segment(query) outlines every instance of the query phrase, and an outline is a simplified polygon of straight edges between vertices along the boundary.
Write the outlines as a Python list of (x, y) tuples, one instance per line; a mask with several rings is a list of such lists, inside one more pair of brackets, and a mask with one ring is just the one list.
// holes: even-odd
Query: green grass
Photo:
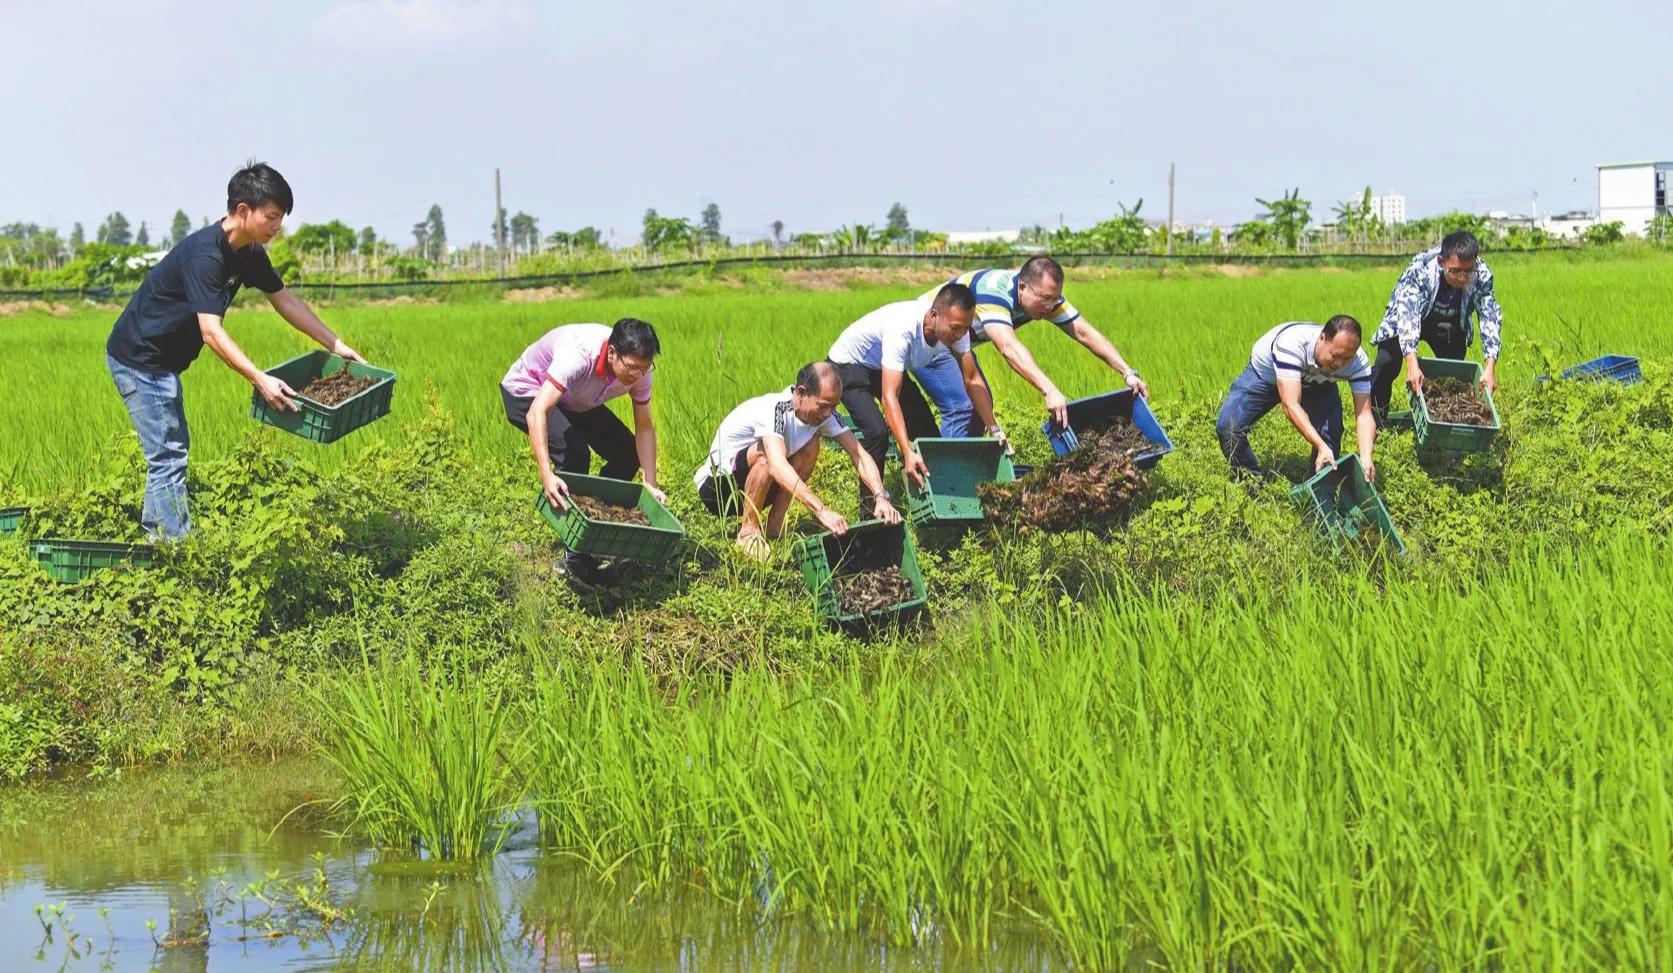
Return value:
[(1672, 830), (1673, 664), (1652, 632), (1673, 632), (1673, 609), (1658, 579), (1663, 548), (1634, 538), (1602, 544), (1583, 560), (1528, 554), (1507, 560), (1496, 578), (1453, 589), (1415, 577), (1379, 584), (1362, 572), (1315, 577), (1291, 590), (1197, 599), (1148, 595), (1122, 585), (1042, 621), (988, 612), (935, 658), (894, 656), (879, 668), (841, 663), (805, 681), (747, 669), (721, 684), (694, 683), (670, 698), (641, 667), (552, 660), (520, 705), (533, 738), (522, 765), (547, 839), (607, 875), (630, 874), (646, 888), (699, 885), (753, 913), (794, 916), (903, 943), (933, 940), (980, 951), (1009, 920), (1040, 923), (1077, 965), (1106, 970), (1147, 954), (1173, 968), (1656, 968), (1673, 959)]
[[(1147, 272), (1076, 284), (1069, 295), (1145, 371), (1176, 450), (1156, 471), (1154, 491), (1116, 535), (970, 536), (950, 552), (923, 554), (935, 628), (890, 641), (856, 643), (821, 629), (791, 567), (745, 564), (717, 519), (697, 513), (689, 477), (721, 415), (742, 398), (783, 385), (854, 316), (918, 287), (820, 293), (725, 291), (531, 304), (343, 306), (325, 316), (374, 361), (401, 373), (393, 417), (324, 450), (244, 419), (249, 387), (211, 360), (187, 373), (198, 533), (160, 569), (56, 586), (25, 561), (17, 538), (0, 545), (0, 774), (65, 762), (216, 753), (184, 725), (247, 727), (265, 706), (281, 727), (311, 728), (342, 770), (350, 812), (379, 841), (453, 858), (491, 852), (504, 819), (524, 800), (537, 808), (546, 840), (604, 873), (655, 887), (701, 886), (751, 914), (792, 914), (899, 943), (933, 939), (981, 950), (1008, 922), (1040, 923), (1078, 964), (1102, 970), (1145, 960), (1208, 968), (1640, 968), (1670, 965), (1670, 612), (1663, 579), (1673, 518), (1673, 335), (1654, 321), (1673, 293), (1673, 256), (1618, 259), (1510, 258), (1494, 262), (1507, 315), (1501, 441), (1492, 453), (1439, 462), (1418, 458), (1409, 433), (1381, 437), (1378, 488), (1412, 553), (1405, 561), (1337, 554), (1308, 531), (1282, 483), (1251, 490), (1229, 482), (1211, 430), (1216, 404), (1256, 337), (1276, 321), (1349, 311), (1374, 327), (1395, 269), (1273, 272), (1252, 278)], [(514, 355), (551, 325), (633, 314), (655, 322), (665, 343), (656, 378), (663, 479), (691, 540), (667, 565), (590, 596), (552, 582), (553, 535), (529, 509), (536, 485), (524, 438), (505, 423), (495, 385)], [(37, 508), (25, 531), (70, 530), (114, 538), (133, 531), (143, 473), (99, 353), (111, 314), (0, 319), (0, 374), (18, 394), (0, 412), (0, 488)], [(1053, 329), (1035, 324), (1024, 337), (1071, 396), (1109, 389), (1113, 376)], [(1007, 423), (1033, 459), (1045, 453), (1035, 396), (983, 351)], [(1531, 379), (1607, 351), (1640, 355), (1648, 381), (1633, 388)], [(303, 346), (271, 313), (238, 311), (231, 326), (260, 364), (282, 361)], [(1305, 449), (1276, 415), (1256, 429), (1255, 448), (1293, 481), (1305, 476)], [(814, 485), (852, 515), (852, 474), (826, 460)], [(311, 695), (273, 690), (319, 680)]]
[[(479, 455), (500, 456), (526, 450), (526, 442), (506, 423), (495, 387), (512, 360), (543, 331), (562, 323), (639, 316), (657, 325), (665, 351), (658, 364), (656, 408), (663, 445), (662, 477), (671, 484), (689, 478), (721, 417), (740, 400), (789, 383), (800, 363), (823, 356), (841, 328), (878, 304), (916, 294), (920, 287), (899, 287), (823, 293), (727, 291), (527, 304), (342, 306), (325, 310), (324, 318), (373, 362), (399, 372), (394, 415), (335, 448), (321, 448), (279, 437), (288, 453), (328, 467), (368, 440), (399, 440), (398, 421), (417, 421), (431, 386)], [(1154, 386), (1156, 408), (1166, 427), (1183, 403), (1217, 399), (1234, 377), (1255, 338), (1276, 322), (1351, 313), (1372, 329), (1379, 320), (1396, 272), (1383, 267), (1364, 270), (1278, 271), (1251, 278), (1144, 272), (1077, 284), (1072, 271), (1066, 292), (1090, 319), (1114, 339)], [(8, 443), (0, 473), (31, 488), (74, 487), (85, 483), (91, 461), (114, 439), (129, 435), (127, 418), (104, 367), (102, 346), (117, 312), (99, 309), (58, 318), (36, 313), (0, 319), (0, 381), (21, 391), (0, 414), (0, 440)], [(1503, 379), (1518, 384), (1546, 369), (1538, 351), (1550, 348), (1561, 366), (1613, 351), (1654, 357), (1673, 353), (1673, 333), (1653, 325), (1655, 310), (1673, 300), (1673, 256), (1649, 254), (1607, 263), (1567, 256), (1504, 258), (1494, 263), (1507, 318)], [(248, 430), (249, 385), (207, 353), (185, 374), (187, 412), (195, 460), (227, 455)], [(1023, 333), (1041, 363), (1070, 397), (1109, 390), (1119, 380), (1049, 325), (1034, 324)], [(307, 342), (266, 309), (245, 308), (228, 317), (230, 330), (260, 366), (270, 366), (308, 349)], [(1002, 415), (1019, 435), (1028, 435), (1041, 412), (1036, 394), (986, 351), (984, 369), (997, 386)]]
[(359, 672), (328, 683), (314, 696), (324, 727), (324, 756), (342, 774), (343, 802), (355, 829), (382, 845), (425, 853), (441, 859), (470, 859), (495, 850), (506, 835), (504, 826), (522, 798), (520, 758), (522, 734), (514, 722), (505, 693), (489, 682), (467, 675), (449, 675), (428, 670), (414, 653), (388, 658)]

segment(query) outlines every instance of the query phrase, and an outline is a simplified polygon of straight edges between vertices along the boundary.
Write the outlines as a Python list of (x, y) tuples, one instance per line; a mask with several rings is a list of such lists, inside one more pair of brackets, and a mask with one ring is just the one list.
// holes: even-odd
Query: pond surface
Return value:
[(565, 856), (541, 849), (530, 821), (514, 832), (499, 855), (478, 866), (439, 869), (431, 863), (394, 859), (356, 841), (334, 837), (318, 802), (332, 794), (333, 776), (322, 763), (291, 761), (260, 765), (130, 771), (106, 780), (49, 780), (0, 789), (0, 970), (112, 970), (116, 971), (327, 970), (1056, 970), (1068, 968), (1047, 939), (1026, 925), (1005, 931), (985, 950), (891, 946), (861, 934), (827, 933), (798, 920), (761, 920), (697, 889), (637, 894), (632, 879), (602, 882)]

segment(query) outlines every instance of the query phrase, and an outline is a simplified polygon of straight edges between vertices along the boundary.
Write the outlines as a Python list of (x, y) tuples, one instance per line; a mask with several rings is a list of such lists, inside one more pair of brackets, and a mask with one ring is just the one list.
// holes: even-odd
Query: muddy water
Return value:
[(561, 854), (539, 847), (531, 821), (523, 821), (497, 857), (478, 866), (444, 867), (382, 852), (333, 834), (317, 803), (330, 796), (335, 782), (322, 764), (299, 761), (249, 766), (130, 771), (115, 779), (43, 781), (0, 789), (0, 970), (220, 971), (225, 970), (1065, 970), (1049, 941), (1020, 925), (980, 951), (937, 945), (893, 948), (864, 935), (830, 934), (793, 919), (761, 919), (697, 890), (637, 895), (631, 877), (602, 882)]

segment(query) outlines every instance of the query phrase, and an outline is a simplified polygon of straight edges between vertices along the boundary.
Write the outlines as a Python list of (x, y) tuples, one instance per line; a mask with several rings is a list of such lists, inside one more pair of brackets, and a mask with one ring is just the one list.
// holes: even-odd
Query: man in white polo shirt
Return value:
[(1255, 342), (1248, 365), (1234, 381), (1218, 415), (1216, 429), (1221, 447), (1235, 472), (1255, 474), (1260, 471), (1247, 437), (1251, 427), (1276, 405), (1281, 405), (1292, 424), (1313, 449), (1313, 467), (1316, 472), (1334, 463), (1339, 450), (1343, 424), (1342, 403), (1336, 382), (1348, 382), (1353, 396), (1360, 460), (1368, 480), (1375, 478), (1373, 454), (1376, 424), (1371, 407), (1371, 365), (1361, 346), (1361, 325), (1349, 315), (1336, 315), (1323, 325), (1307, 322), (1290, 322), (1276, 326)]
[[(568, 509), (568, 487), (555, 471), (586, 474), (594, 451), (604, 460), (599, 475), (627, 481), (642, 469), (645, 486), (660, 503), (667, 498), (657, 485), (657, 439), (651, 411), (652, 373), (660, 344), (650, 323), (625, 317), (612, 326), (600, 324), (574, 324), (556, 327), (527, 348), (508, 370), (500, 385), (508, 422), (527, 433), (546, 497), (557, 508)], [(633, 433), (603, 403), (625, 394), (632, 398)], [(593, 559), (569, 552), (564, 567), (583, 580), (597, 566)]]
[[(807, 483), (817, 462), (822, 438), (834, 439), (850, 457), (862, 483), (875, 495), (871, 515), (893, 525), (902, 520), (883, 486), (879, 468), (835, 413), (843, 387), (835, 367), (826, 361), (803, 366), (794, 385), (780, 392), (756, 396), (738, 405), (721, 421), (706, 459), (693, 476), (702, 502), (716, 516), (742, 515), (735, 543), (748, 555), (762, 561), (770, 555), (769, 540), (780, 537), (791, 499), (802, 502), (826, 529), (841, 536), (849, 529), (846, 519), (825, 505)], [(761, 520), (763, 509), (769, 513), (764, 528)]]
[[(906, 373), (927, 366), (943, 348), (952, 353), (960, 368), (967, 389), (986, 428), (997, 429), (990, 392), (971, 355), (969, 335), (976, 299), (968, 286), (954, 282), (943, 286), (934, 297), (891, 303), (864, 316), (846, 328), (831, 347), (828, 357), (844, 384), (840, 400), (864, 438), (863, 447), (880, 471), (884, 465), (889, 437), (892, 433), (902, 457), (903, 473), (921, 487), (929, 471), (911, 445), (913, 438), (936, 436), (936, 421), (922, 392)], [(861, 482), (860, 509), (872, 506), (872, 490)]]

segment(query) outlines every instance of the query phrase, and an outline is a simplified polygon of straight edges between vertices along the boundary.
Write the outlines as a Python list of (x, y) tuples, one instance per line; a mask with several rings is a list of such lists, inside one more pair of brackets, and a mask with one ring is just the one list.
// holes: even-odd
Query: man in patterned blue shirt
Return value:
[[(1017, 329), (1034, 320), (1049, 320), (1124, 377), (1126, 385), (1147, 398), (1149, 388), (1107, 337), (1094, 328), (1063, 295), (1064, 272), (1059, 263), (1047, 255), (1030, 258), (1019, 270), (984, 269), (966, 272), (948, 282), (964, 284), (976, 294), (976, 308), (970, 335), (972, 346), (991, 342), (1014, 370), (1042, 393), (1051, 419), (1061, 426), (1067, 426), (1066, 398), (1017, 337)], [(985, 431), (966, 389), (960, 368), (951, 354), (944, 351), (928, 365), (912, 373), (934, 402), (941, 417), (940, 430), (944, 437), (979, 436)]]
[(1494, 294), (1494, 278), (1485, 261), (1480, 260), (1477, 237), (1465, 230), (1446, 235), (1440, 246), (1418, 253), (1396, 283), (1383, 320), (1370, 341), (1377, 349), (1372, 375), (1372, 409), (1379, 422), (1385, 421), (1395, 375), (1403, 359), (1407, 387), (1420, 393), (1424, 379), (1416, 351), (1419, 341), (1427, 342), (1436, 358), (1463, 359), (1473, 334), (1471, 314), (1479, 318), (1484, 364), (1480, 383), (1491, 392), (1497, 389), (1496, 363), (1499, 356), (1502, 313)]

